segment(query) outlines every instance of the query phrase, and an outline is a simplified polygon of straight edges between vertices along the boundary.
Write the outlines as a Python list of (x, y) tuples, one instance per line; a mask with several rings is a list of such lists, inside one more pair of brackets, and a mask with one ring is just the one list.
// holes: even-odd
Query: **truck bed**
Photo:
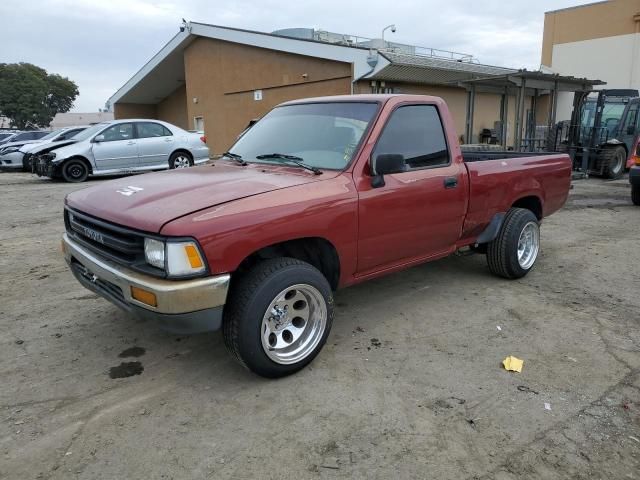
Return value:
[(532, 153), (488, 151), (463, 153), (464, 163), (469, 175), (469, 203), (463, 237), (470, 237), (478, 233), (477, 228), (488, 224), (494, 214), (506, 211), (506, 207), (513, 205), (517, 199), (531, 199), (536, 205), (528, 205), (533, 211), (540, 209), (536, 213), (540, 219), (558, 210), (565, 202), (568, 194), (571, 177), (571, 162), (568, 155), (560, 153)]
[(548, 156), (549, 152), (520, 152), (496, 150), (476, 151), (466, 151), (463, 147), (462, 151), (463, 155), (463, 160), (466, 162), (475, 162), (489, 160), (502, 160), (516, 158)]

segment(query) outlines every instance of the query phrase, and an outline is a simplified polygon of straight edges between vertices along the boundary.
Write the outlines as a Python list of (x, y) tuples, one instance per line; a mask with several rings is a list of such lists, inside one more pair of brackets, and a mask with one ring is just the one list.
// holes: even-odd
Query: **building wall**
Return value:
[(640, 0), (611, 0), (607, 1), (548, 12), (545, 15), (541, 64), (551, 67), (553, 60), (553, 46), (559, 44), (570, 43), (636, 33), (637, 24), (634, 20), (634, 15), (640, 13)]
[[(262, 116), (274, 106), (284, 101), (315, 96), (349, 94), (351, 87), (351, 64), (280, 52), (205, 38), (198, 38), (184, 52), (185, 72), (187, 121), (192, 129), (195, 117), (202, 116), (208, 143), (213, 152), (220, 153), (229, 147), (251, 119)], [(255, 90), (261, 90), (261, 100), (254, 100)]]
[(166, 98), (157, 104), (156, 111), (156, 117), (187, 130), (192, 129), (188, 121), (187, 111), (186, 90), (185, 85), (182, 85)]
[(114, 110), (114, 119), (139, 118), (156, 118), (156, 105), (144, 104), (116, 103), (113, 108)]
[[(633, 88), (640, 89), (640, 0), (612, 0), (605, 2), (545, 13), (542, 54), (541, 63), (559, 74), (603, 80), (608, 84), (603, 88)], [(573, 97), (573, 93), (564, 93), (559, 96), (557, 120), (570, 118)]]
[(98, 112), (76, 113), (72, 112), (64, 113), (58, 113), (53, 119), (49, 127), (52, 130), (65, 127), (84, 125), (91, 125), (112, 120), (114, 117), (113, 112), (108, 112)]

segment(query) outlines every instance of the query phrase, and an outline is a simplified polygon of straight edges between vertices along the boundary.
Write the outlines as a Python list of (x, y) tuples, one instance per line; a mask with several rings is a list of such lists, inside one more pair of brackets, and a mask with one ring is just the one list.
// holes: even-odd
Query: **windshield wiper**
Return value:
[(304, 163), (304, 159), (298, 156), (279, 153), (271, 153), (269, 154), (265, 154), (257, 155), (256, 158), (260, 160), (267, 159), (279, 159), (283, 160), (288, 161), (297, 165), (302, 168), (312, 171), (314, 174), (319, 175), (323, 173), (320, 169), (314, 166)]
[(242, 156), (238, 154), (237, 154), (227, 151), (222, 154), (223, 157), (227, 157), (236, 160), (240, 165), (245, 166), (247, 165), (247, 162), (243, 160)]

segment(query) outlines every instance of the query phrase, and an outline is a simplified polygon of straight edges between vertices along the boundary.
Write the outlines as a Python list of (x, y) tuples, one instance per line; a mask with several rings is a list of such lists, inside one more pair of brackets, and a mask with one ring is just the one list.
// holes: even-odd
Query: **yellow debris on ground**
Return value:
[(523, 360), (513, 356), (507, 356), (503, 361), (504, 368), (509, 371), (514, 371), (520, 373), (522, 370), (524, 361)]

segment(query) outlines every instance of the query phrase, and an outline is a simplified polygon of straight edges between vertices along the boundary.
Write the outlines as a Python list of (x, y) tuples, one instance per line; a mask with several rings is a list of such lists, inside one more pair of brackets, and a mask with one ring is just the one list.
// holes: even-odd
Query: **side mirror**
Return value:
[(101, 134), (94, 137), (93, 142), (98, 143), (103, 142), (105, 139), (104, 135)]
[(406, 163), (403, 155), (399, 154), (380, 154), (373, 158), (371, 162), (371, 168), (373, 176), (371, 183), (374, 188), (385, 186), (384, 175), (388, 174), (401, 173), (406, 171)]

